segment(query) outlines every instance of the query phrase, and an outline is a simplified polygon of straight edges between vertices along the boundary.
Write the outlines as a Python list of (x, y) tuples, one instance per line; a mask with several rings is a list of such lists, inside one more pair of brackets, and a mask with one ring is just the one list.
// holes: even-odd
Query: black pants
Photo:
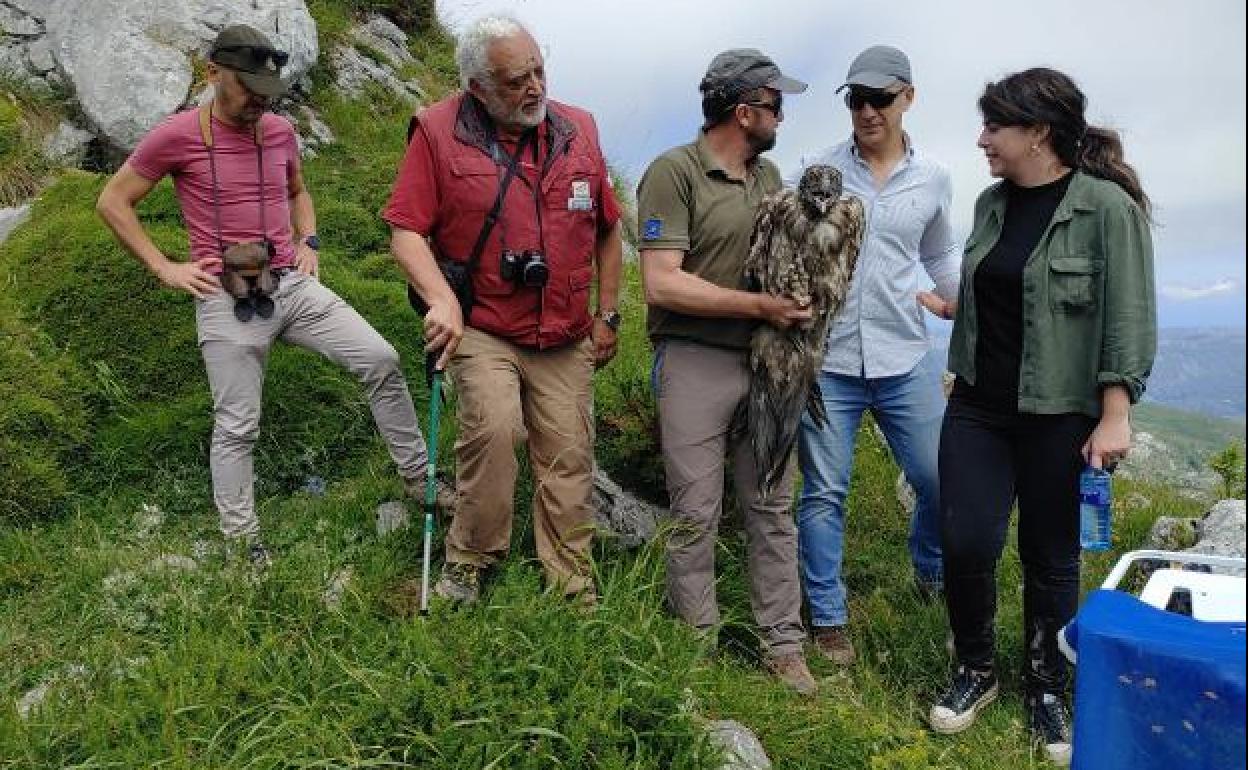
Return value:
[(943, 422), (939, 456), (945, 595), (959, 663), (982, 670), (993, 666), (995, 640), (996, 568), (1006, 540), (1012, 503), (1018, 499), (1018, 546), (1024, 579), (1024, 629), (1025, 689), (1029, 694), (1064, 691), (1069, 682), (1069, 666), (1057, 647), (1056, 632), (1073, 617), (1078, 605), (1080, 553), (1078, 517), (1078, 478), (1084, 464), (1080, 451), (1097, 422), (1083, 414), (1042, 415), (1009, 413), (955, 397), (949, 403)]

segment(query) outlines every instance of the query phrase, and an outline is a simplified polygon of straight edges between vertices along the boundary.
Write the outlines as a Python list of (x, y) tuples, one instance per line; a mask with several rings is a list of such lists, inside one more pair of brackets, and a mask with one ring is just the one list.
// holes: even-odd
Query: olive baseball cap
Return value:
[(873, 89), (884, 89), (900, 82), (909, 85), (913, 84), (909, 59), (904, 52), (894, 47), (882, 45), (877, 45), (864, 50), (852, 61), (844, 84), (837, 88), (836, 93), (850, 86), (858, 86)]
[(234, 71), (247, 89), (262, 96), (272, 97), (282, 95), (289, 86), (281, 77), (281, 70), (289, 59), (288, 53), (277, 49), (261, 32), (250, 26), (240, 24), (228, 26), (222, 29), (212, 44), (209, 53), (210, 61)]
[(713, 58), (699, 86), (701, 92), (708, 95), (715, 91), (720, 98), (730, 98), (750, 90), (763, 87), (772, 88), (785, 93), (801, 93), (807, 89), (806, 83), (784, 75), (772, 59), (755, 49), (741, 48), (723, 51)]

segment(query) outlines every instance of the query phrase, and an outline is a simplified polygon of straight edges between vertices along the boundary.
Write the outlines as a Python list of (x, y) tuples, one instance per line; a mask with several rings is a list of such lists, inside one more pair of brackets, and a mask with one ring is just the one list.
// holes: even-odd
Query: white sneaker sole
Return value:
[(960, 733), (970, 727), (974, 722), (979, 712), (994, 701), (998, 695), (998, 685), (994, 684), (980, 699), (973, 704), (963, 713), (957, 714), (942, 706), (933, 706), (929, 714), (929, 723), (933, 731), (940, 734), (949, 735)]

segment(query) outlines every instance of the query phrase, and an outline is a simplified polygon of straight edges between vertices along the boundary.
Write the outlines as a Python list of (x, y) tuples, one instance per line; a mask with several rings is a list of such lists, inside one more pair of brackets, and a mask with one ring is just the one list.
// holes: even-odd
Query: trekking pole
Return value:
[(421, 581), (420, 613), (422, 617), (428, 615), (428, 601), (432, 539), (437, 496), (436, 464), (441, 405), (443, 370), (433, 370), (431, 389), (426, 490), (423, 542), (423, 557)]

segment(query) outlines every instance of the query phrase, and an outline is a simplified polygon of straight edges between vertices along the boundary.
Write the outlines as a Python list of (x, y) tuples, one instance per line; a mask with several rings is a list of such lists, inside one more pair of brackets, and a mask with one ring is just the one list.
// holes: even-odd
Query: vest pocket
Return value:
[(1091, 312), (1098, 306), (1098, 277), (1102, 270), (1104, 264), (1085, 255), (1077, 256), (1054, 256), (1049, 259), (1050, 279), (1050, 306), (1056, 312), (1079, 314)]

